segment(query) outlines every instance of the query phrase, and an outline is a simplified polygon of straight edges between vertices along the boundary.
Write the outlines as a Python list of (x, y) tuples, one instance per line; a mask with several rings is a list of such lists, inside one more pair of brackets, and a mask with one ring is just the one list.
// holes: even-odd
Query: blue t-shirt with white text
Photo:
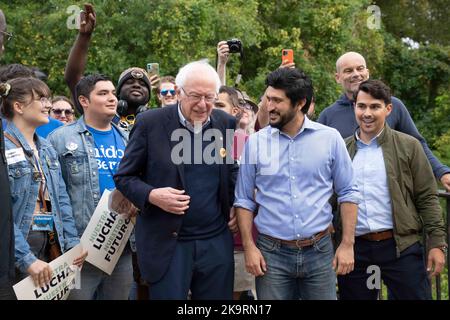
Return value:
[(105, 189), (111, 190), (115, 188), (115, 185), (113, 180), (113, 176), (116, 172), (120, 162), (124, 155), (125, 145), (120, 134), (114, 126), (111, 130), (105, 131), (100, 131), (88, 126), (88, 130), (92, 133), (95, 145), (95, 156), (97, 160), (99, 175), (99, 183), (101, 195)]

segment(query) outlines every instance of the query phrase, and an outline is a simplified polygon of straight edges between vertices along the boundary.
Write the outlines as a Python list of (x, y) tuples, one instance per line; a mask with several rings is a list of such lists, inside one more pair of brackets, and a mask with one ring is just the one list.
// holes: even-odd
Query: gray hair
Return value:
[(202, 60), (191, 62), (180, 68), (175, 80), (177, 87), (184, 87), (185, 83), (186, 83), (187, 79), (193, 75), (198, 74), (202, 75), (204, 77), (209, 77), (216, 82), (216, 93), (218, 92), (221, 85), (220, 79), (216, 71), (209, 63), (207, 59), (202, 59)]

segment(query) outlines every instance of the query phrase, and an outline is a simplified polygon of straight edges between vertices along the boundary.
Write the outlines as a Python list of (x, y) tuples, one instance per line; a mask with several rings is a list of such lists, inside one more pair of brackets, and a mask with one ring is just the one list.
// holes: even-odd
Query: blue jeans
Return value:
[(84, 263), (81, 273), (81, 288), (72, 290), (69, 296), (69, 300), (127, 300), (129, 295), (131, 286), (133, 281), (131, 255), (131, 251), (126, 247), (123, 252), (116, 265), (112, 274), (109, 275), (87, 262)]
[(257, 246), (261, 252), (265, 260), (267, 267), (266, 273), (262, 276), (256, 278), (256, 290), (258, 299), (265, 300), (296, 300), (300, 299), (305, 300), (336, 300), (336, 276), (332, 266), (334, 255), (333, 247), (330, 234), (324, 237), (311, 246), (302, 248), (299, 248), (282, 244), (278, 241), (269, 238), (259, 234), (257, 241)]

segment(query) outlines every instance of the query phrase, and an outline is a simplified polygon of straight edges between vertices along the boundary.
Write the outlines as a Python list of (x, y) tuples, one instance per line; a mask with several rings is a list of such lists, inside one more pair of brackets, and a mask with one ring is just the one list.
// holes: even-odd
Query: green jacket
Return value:
[[(386, 124), (385, 128), (377, 140), (382, 149), (391, 199), (395, 240), (398, 254), (416, 242), (422, 240), (422, 228), (429, 235), (429, 249), (446, 245), (446, 232), (438, 197), (437, 185), (431, 167), (420, 143), (417, 139), (406, 134), (393, 130)], [(352, 161), (357, 151), (356, 137), (354, 135), (344, 140)]]

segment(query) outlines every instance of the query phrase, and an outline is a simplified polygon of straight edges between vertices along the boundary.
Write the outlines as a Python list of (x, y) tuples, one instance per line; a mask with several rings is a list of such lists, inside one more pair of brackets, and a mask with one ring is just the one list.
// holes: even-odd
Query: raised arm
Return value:
[(226, 84), (226, 65), (228, 60), (229, 54), (229, 48), (226, 41), (220, 41), (217, 45), (218, 62), (217, 65), (217, 72), (219, 76), (221, 83), (221, 85), (225, 86)]
[(88, 49), (93, 31), (94, 31), (96, 23), (96, 14), (92, 5), (90, 4), (84, 4), (84, 10), (80, 14), (80, 26), (79, 33), (69, 55), (65, 70), (64, 78), (72, 94), (73, 99), (78, 109), (80, 110), (75, 93), (75, 86), (82, 77), (87, 63), (87, 59)]

